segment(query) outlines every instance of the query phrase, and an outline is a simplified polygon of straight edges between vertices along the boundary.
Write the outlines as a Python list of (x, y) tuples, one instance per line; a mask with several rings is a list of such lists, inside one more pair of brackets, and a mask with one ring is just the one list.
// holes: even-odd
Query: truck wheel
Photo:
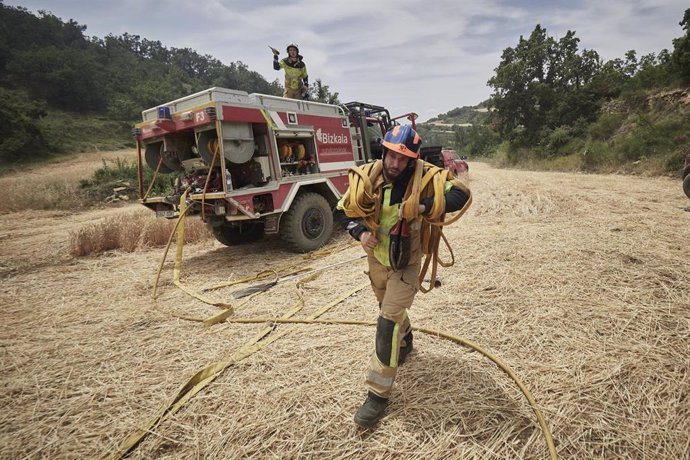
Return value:
[(308, 252), (319, 248), (326, 244), (331, 236), (333, 228), (333, 220), (332, 211), (328, 202), (324, 197), (316, 193), (304, 193), (297, 196), (290, 208), (282, 217), (280, 223), (280, 236), (288, 245), (291, 249), (297, 252)]
[(689, 174), (685, 176), (683, 183), (683, 189), (687, 197), (690, 198), (690, 174)]
[(221, 243), (228, 246), (240, 245), (254, 242), (262, 238), (264, 234), (264, 226), (262, 222), (244, 222), (246, 223), (232, 224), (226, 223), (220, 226), (211, 228), (216, 239)]

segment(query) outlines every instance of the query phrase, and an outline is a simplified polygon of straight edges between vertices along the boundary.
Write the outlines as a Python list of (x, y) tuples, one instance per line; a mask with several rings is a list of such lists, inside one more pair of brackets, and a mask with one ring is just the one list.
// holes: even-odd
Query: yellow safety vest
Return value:
[(307, 70), (305, 65), (299, 68), (293, 67), (286, 62), (287, 58), (279, 61), (279, 65), (285, 72), (285, 87), (294, 90), (300, 89), (302, 86), (302, 80), (308, 77)]

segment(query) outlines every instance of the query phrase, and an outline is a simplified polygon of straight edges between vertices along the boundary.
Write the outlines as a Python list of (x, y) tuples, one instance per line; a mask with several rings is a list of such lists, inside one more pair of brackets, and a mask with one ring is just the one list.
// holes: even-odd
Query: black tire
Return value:
[(280, 238), (287, 243), (291, 250), (298, 252), (307, 252), (315, 250), (325, 245), (332, 235), (333, 227), (333, 217), (331, 208), (326, 198), (316, 193), (302, 193), (297, 196), (288, 211), (284, 213), (280, 221)]
[(690, 198), (690, 174), (689, 174), (687, 175), (686, 175), (683, 181), (683, 189), (687, 197)]
[(216, 227), (212, 227), (212, 231), (216, 239), (221, 243), (227, 246), (231, 246), (245, 244), (257, 241), (263, 237), (264, 233), (264, 226), (263, 222), (242, 222), (233, 224), (227, 223)]

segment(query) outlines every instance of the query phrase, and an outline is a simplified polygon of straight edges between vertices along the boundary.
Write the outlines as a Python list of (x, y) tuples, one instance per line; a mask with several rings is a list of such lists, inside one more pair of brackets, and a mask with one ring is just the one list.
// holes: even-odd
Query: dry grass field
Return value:
[[(510, 378), (482, 355), (435, 336), (416, 333), (415, 351), (400, 370), (392, 404), (374, 431), (356, 429), (351, 416), (364, 399), (363, 373), (373, 348), (374, 330), (371, 326), (338, 324), (338, 320), (374, 321), (378, 310), (373, 295), (367, 287), (333, 306), (320, 316), (336, 324), (272, 324), (225, 322), (206, 327), (188, 318), (208, 318), (221, 310), (194, 299), (173, 285), (174, 250), (163, 267), (157, 302), (152, 299), (154, 280), (164, 249), (142, 247), (131, 252), (114, 250), (82, 257), (71, 256), (70, 245), (76, 233), (110, 219), (123, 219), (141, 212), (137, 203), (114, 208), (64, 211), (19, 211), (0, 214), (0, 361), (3, 369), (0, 399), (0, 458), (96, 459), (113, 453), (125, 439), (152, 418), (198, 370), (224, 359), (229, 366), (178, 410), (158, 422), (128, 456), (135, 459), (243, 458), (312, 459), (485, 459), (548, 458), (548, 451), (531, 406)], [(441, 269), (442, 286), (418, 297), (410, 313), (414, 325), (469, 339), (504, 360), (531, 390), (551, 429), (560, 459), (690, 459), (690, 212), (679, 179), (501, 170), (470, 162), (474, 205), (465, 217), (446, 230), (456, 256), (455, 267)], [(275, 237), (249, 246), (226, 247), (208, 238), (184, 247), (182, 283), (195, 290), (283, 265), (322, 267), (362, 254), (356, 246), (313, 260), (286, 251)], [(367, 281), (364, 259), (323, 272), (298, 290), (293, 282), (281, 283), (236, 310), (233, 318), (277, 318), (286, 314), (301, 293), (305, 304), (292, 318), (306, 318)], [(7, 192), (10, 179), (30, 191), (31, 182), (42, 175), (62, 176), (58, 164), (0, 180)], [(212, 300), (240, 304), (230, 293), (253, 283), (206, 292)], [(338, 231), (330, 245), (346, 244), (349, 237)], [(79, 163), (84, 178), (90, 166)]]
[(0, 178), (0, 188), (5, 191), (3, 199), (0, 203), (0, 214), (19, 211), (26, 209), (78, 209), (84, 205), (76, 193), (81, 179), (89, 179), (96, 170), (103, 167), (105, 163), (112, 167), (118, 159), (133, 164), (136, 160), (136, 150), (129, 150), (83, 153), (67, 156), (58, 157), (48, 164), (17, 167), (4, 173)]

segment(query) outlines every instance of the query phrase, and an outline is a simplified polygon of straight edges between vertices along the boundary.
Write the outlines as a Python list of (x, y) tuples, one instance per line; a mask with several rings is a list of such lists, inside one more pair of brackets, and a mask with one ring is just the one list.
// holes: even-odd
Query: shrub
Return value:
[[(138, 175), (137, 166), (134, 162), (130, 163), (124, 159), (117, 158), (113, 167), (103, 160), (103, 167), (95, 171), (91, 179), (80, 181), (81, 193), (92, 201), (101, 201), (113, 193), (113, 188), (120, 186), (124, 183), (129, 184), (130, 189), (127, 194), (131, 198), (138, 198), (138, 192), (134, 185), (138, 183)], [(167, 195), (173, 193), (173, 178), (168, 175), (157, 175), (155, 183), (150, 193)], [(148, 166), (144, 166), (144, 180), (145, 184), (150, 184), (153, 179), (153, 171)]]
[(38, 120), (46, 115), (45, 102), (33, 100), (22, 91), (13, 91), (0, 87), (0, 99), (2, 103), (0, 107), (0, 164), (18, 161), (28, 157), (44, 156), (48, 151), (48, 146)]
[(553, 130), (546, 138), (547, 144), (549, 151), (552, 155), (558, 152), (560, 148), (568, 144), (571, 140), (570, 134), (566, 128), (560, 127)]
[(587, 144), (583, 153), (583, 168), (591, 170), (612, 165), (614, 162), (614, 155), (609, 145), (601, 141), (589, 141)]
[(612, 137), (617, 130), (621, 127), (625, 119), (624, 114), (607, 114), (605, 113), (600, 116), (598, 120), (591, 124), (587, 130), (589, 136), (594, 140), (603, 140)]
[[(120, 250), (126, 252), (131, 252), (147, 248), (165, 246), (175, 226), (176, 220), (156, 219), (149, 210), (135, 213), (123, 214), (107, 218), (96, 224), (88, 225), (74, 232), (70, 232), (70, 254), (76, 257), (102, 253), (113, 250)], [(212, 240), (212, 235), (201, 220), (188, 218), (185, 222), (185, 243), (191, 243)]]
[(681, 178), (684, 167), (684, 163), (685, 157), (687, 152), (690, 152), (690, 149), (686, 148), (681, 148), (675, 150), (665, 158), (664, 165), (664, 169), (668, 172), (676, 174)]
[(633, 129), (625, 136), (616, 140), (614, 145), (620, 159), (625, 161), (628, 160), (636, 160), (642, 157), (648, 157), (653, 156), (674, 150), (676, 147), (674, 140), (677, 136), (683, 133), (684, 127), (680, 121), (669, 120), (656, 123), (651, 123), (647, 117), (640, 116)]

